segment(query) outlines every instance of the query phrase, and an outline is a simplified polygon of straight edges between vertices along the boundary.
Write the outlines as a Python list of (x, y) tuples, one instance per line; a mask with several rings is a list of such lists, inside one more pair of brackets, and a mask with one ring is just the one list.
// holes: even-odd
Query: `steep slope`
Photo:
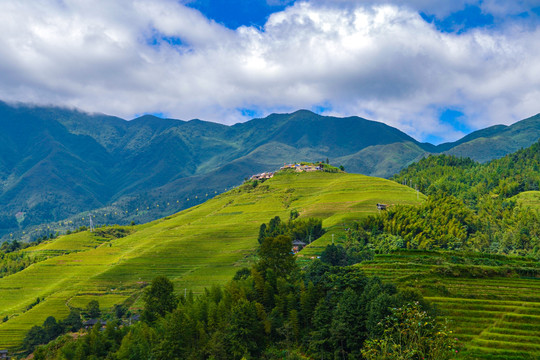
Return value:
[[(180, 292), (185, 288), (199, 292), (205, 287), (227, 281), (252, 255), (257, 243), (259, 225), (277, 215), (287, 219), (292, 208), (300, 211), (301, 217), (322, 217), (324, 227), (331, 228), (353, 218), (357, 218), (376, 212), (376, 203), (381, 202), (392, 204), (414, 204), (423, 200), (411, 189), (388, 180), (353, 174), (316, 173), (280, 174), (254, 188), (248, 185), (230, 191), (204, 203), (158, 221), (133, 228), (133, 233), (125, 237), (104, 242), (88, 232), (76, 233), (26, 250), (31, 254), (63, 254), (35, 264), (16, 274), (0, 279), (0, 317), (9, 316), (9, 321), (0, 324), (0, 348), (16, 346), (31, 326), (42, 323), (47, 316), (52, 315), (61, 318), (67, 314), (69, 306), (84, 307), (90, 299), (98, 299), (102, 308), (107, 308), (116, 303), (120, 303), (139, 293), (142, 286), (158, 275), (165, 275), (171, 278)], [(37, 297), (44, 298), (39, 304), (27, 310)]]
[(0, 108), (2, 112), (0, 119), (2, 151), (2, 164), (0, 200), (3, 214), (12, 216), (17, 212), (26, 213), (26, 221), (49, 221), (67, 216), (82, 207), (98, 207), (103, 205), (111, 195), (111, 190), (108, 186), (108, 175), (100, 169), (112, 166), (114, 159), (96, 142), (90, 137), (83, 135), (76, 135), (69, 132), (59, 123), (48, 121), (30, 114), (23, 117), (19, 116), (17, 109)]
[(449, 142), (441, 144), (435, 147), (434, 152), (442, 152), (447, 151), (462, 144), (472, 141), (479, 138), (487, 138), (499, 135), (501, 133), (509, 127), (505, 125), (495, 125), (493, 126), (479, 130), (473, 132), (454, 142)]
[(343, 165), (347, 171), (359, 173), (368, 173), (373, 176), (386, 177), (390, 174), (394, 174), (413, 162), (417, 161), (427, 154), (425, 150), (417, 143), (411, 142), (395, 142), (397, 143), (382, 145), (375, 145), (369, 146), (353, 154), (341, 157), (335, 160), (338, 163)]

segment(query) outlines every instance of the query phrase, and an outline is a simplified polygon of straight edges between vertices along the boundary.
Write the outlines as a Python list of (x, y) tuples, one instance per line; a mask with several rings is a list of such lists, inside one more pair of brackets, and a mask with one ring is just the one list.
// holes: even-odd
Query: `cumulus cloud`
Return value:
[(339, 115), (359, 115), (395, 126), (422, 140), (431, 134), (447, 141), (459, 137), (461, 133), (438, 119), (442, 109), (452, 108), (463, 112), (470, 128), (479, 128), (498, 123), (510, 123), (539, 112), (537, 101), (540, 95), (540, 28), (521, 28), (514, 24), (495, 30), (477, 29), (460, 34), (441, 33), (431, 24), (425, 22), (411, 4), (356, 4), (344, 6), (337, 4), (338, 0), (299, 2), (270, 17), (263, 29), (245, 26), (231, 30), (206, 18), (198, 11), (171, 0), (134, 0), (121, 2), (69, 0), (4, 0), (0, 5), (0, 74), (0, 100), (72, 106), (129, 118), (136, 114), (156, 112), (183, 119), (200, 118), (229, 124), (245, 120), (244, 109), (251, 109), (264, 116), (273, 111), (291, 111), (300, 108), (322, 108), (325, 113)]

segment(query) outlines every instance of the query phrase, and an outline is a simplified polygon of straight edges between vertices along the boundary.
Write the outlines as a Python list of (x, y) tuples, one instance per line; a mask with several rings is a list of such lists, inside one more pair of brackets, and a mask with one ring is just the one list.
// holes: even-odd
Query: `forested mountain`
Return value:
[[(491, 157), (496, 157), (528, 141), (534, 142), (539, 136), (533, 130), (540, 127), (538, 116), (509, 127), (499, 127), (474, 134), (468, 140), (438, 147), (418, 142), (402, 132), (384, 124), (356, 117), (342, 118), (322, 116), (303, 110), (290, 114), (274, 114), (267, 117), (229, 126), (198, 120), (185, 121), (159, 118), (148, 115), (129, 121), (105, 115), (84, 113), (76, 110), (49, 107), (13, 106), (0, 102), (0, 238), (16, 232), (15, 236), (30, 239), (57, 230), (63, 231), (87, 224), (87, 211), (93, 211), (98, 223), (113, 223), (146, 222), (175, 212), (198, 203), (239, 183), (245, 178), (255, 173), (274, 170), (286, 162), (305, 160), (312, 161), (330, 160), (334, 165), (344, 165), (347, 171), (383, 177), (388, 177), (429, 152), (454, 151), (471, 156), (467, 143), (482, 141), (497, 150)], [(489, 145), (495, 140), (507, 145), (501, 147)], [(49, 224), (51, 228), (35, 227), (40, 224)], [(491, 156), (482, 152), (481, 159)], [(510, 137), (518, 139), (511, 143)]]
[(435, 248), (472, 250), (486, 252), (540, 256), (540, 215), (538, 205), (527, 201), (531, 197), (536, 199), (540, 186), (540, 141), (530, 147), (484, 164), (477, 163), (467, 158), (457, 158), (451, 155), (430, 156), (408, 167), (392, 178), (396, 181), (410, 186), (428, 195), (428, 201), (420, 207), (397, 207), (375, 219), (368, 221), (366, 228), (372, 229), (377, 233), (386, 233), (397, 237), (392, 242), (400, 242), (400, 247), (427, 249)]
[(540, 138), (540, 113), (534, 116), (518, 122), (510, 126), (498, 125), (490, 127), (474, 132), (455, 142), (442, 144), (436, 147), (434, 153), (442, 152), (460, 157), (469, 157), (480, 162), (485, 162), (493, 159), (502, 157), (519, 149), (528, 147)]
[(431, 155), (409, 166), (396, 175), (392, 179), (398, 182), (414, 186), (427, 195), (435, 194), (441, 192), (461, 198), (472, 207), (476, 208), (483, 197), (490, 194), (492, 198), (507, 199), (526, 191), (540, 191), (540, 142), (536, 142), (531, 146), (487, 163), (481, 164), (467, 158), (461, 158), (451, 155)]

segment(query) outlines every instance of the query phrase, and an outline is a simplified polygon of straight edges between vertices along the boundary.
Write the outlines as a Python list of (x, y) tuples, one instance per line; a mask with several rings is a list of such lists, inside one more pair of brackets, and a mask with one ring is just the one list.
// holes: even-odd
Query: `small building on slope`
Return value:
[(294, 240), (292, 243), (292, 252), (295, 254), (302, 250), (306, 245), (307, 244), (303, 242), (298, 240)]

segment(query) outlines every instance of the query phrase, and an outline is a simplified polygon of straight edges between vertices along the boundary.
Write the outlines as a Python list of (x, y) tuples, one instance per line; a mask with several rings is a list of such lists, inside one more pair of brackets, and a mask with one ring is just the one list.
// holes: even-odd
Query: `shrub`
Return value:
[(386, 317), (384, 321), (378, 324), (384, 328), (383, 335), (379, 338), (366, 341), (361, 353), (367, 360), (384, 359), (418, 359), (445, 360), (454, 357), (458, 352), (458, 340), (452, 336), (452, 331), (448, 330), (447, 323), (440, 323), (420, 307), (419, 303), (415, 302), (398, 308), (393, 308), (390, 315)]

